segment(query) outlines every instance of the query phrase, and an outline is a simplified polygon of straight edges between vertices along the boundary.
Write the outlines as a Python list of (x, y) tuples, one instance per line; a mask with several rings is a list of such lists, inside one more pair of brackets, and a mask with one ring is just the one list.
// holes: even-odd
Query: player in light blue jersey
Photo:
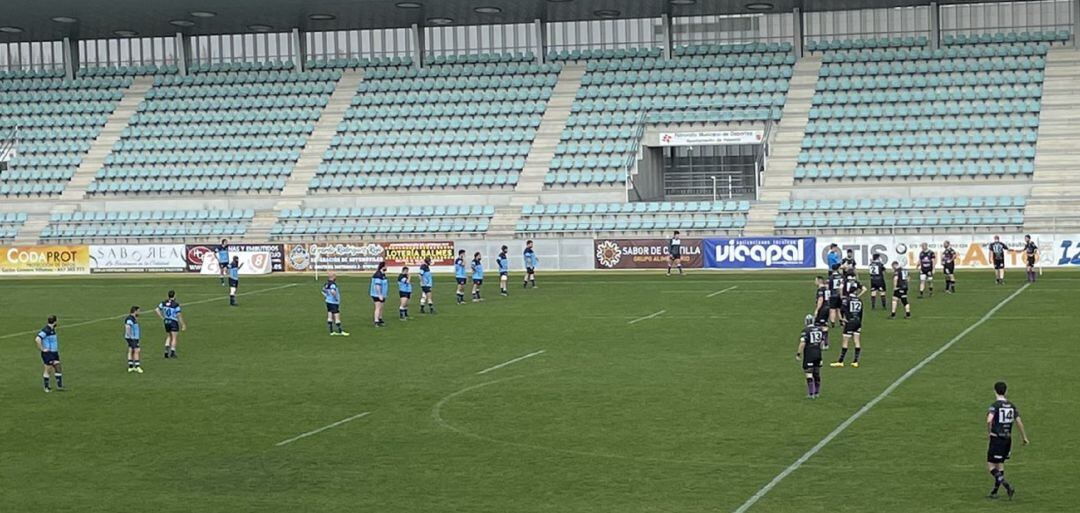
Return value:
[(480, 291), (483, 281), (483, 266), (481, 260), (481, 252), (474, 252), (474, 258), (471, 263), (472, 277), (473, 286), (472, 289), (472, 301), (475, 302), (483, 301)]
[(341, 298), (340, 291), (336, 282), (336, 272), (330, 271), (327, 275), (327, 281), (322, 288), (322, 292), (326, 304), (327, 314), (327, 326), (331, 336), (350, 336), (348, 332), (343, 331), (340, 315), (340, 308)]
[(138, 317), (140, 309), (138, 306), (132, 306), (124, 322), (124, 335), (128, 348), (127, 354), (128, 372), (144, 373), (141, 367), (140, 348), (141, 329), (138, 321)]
[(166, 334), (165, 343), (165, 358), (177, 358), (176, 348), (178, 337), (178, 332), (186, 329), (186, 324), (183, 318), (180, 304), (175, 298), (175, 291), (169, 290), (167, 294), (167, 299), (163, 301), (156, 307), (155, 311), (163, 321)]
[(219, 267), (219, 276), (222, 287), (223, 285), (224, 287), (230, 260), (229, 257), (228, 243), (227, 239), (222, 239), (220, 245), (215, 249), (215, 253)]
[(508, 296), (508, 289), (509, 259), (507, 255), (508, 247), (503, 245), (496, 261), (500, 279), (500, 294), (503, 296)]
[(538, 259), (533, 248), (533, 241), (528, 239), (523, 255), (524, 263), (526, 271), (523, 283), (523, 288), (527, 287), (531, 282), (532, 288), (536, 288), (535, 271), (538, 264)]
[(239, 270), (243, 265), (239, 260), (239, 256), (234, 256), (231, 262), (228, 266), (228, 272), (230, 292), (230, 306), (237, 306), (236, 296), (239, 282)]
[(409, 272), (409, 268), (405, 265), (397, 278), (397, 282), (399, 291), (399, 320), (408, 320), (408, 306), (411, 296), (412, 289), (411, 278)]
[(47, 319), (47, 323), (36, 335), (35, 342), (40, 352), (44, 368), (43, 375), (43, 386), (46, 393), (51, 392), (50, 383), (50, 371), (55, 377), (58, 391), (63, 391), (63, 379), (58, 346), (58, 338), (55, 330), (57, 325), (57, 317), (51, 314)]
[(458, 256), (455, 260), (454, 265), (455, 279), (457, 284), (456, 295), (457, 304), (464, 304), (464, 288), (467, 281), (465, 258), (465, 250), (459, 250)]
[(386, 266), (386, 262), (380, 262), (377, 266), (377, 268), (371, 279), (371, 283), (369, 288), (369, 292), (374, 304), (374, 323), (375, 327), (381, 327), (385, 325), (382, 316), (383, 307), (388, 293), (389, 283), (385, 275)]
[(424, 259), (424, 263), (420, 267), (420, 282), (422, 293), (420, 301), (420, 309), (421, 313), (425, 313), (425, 306), (432, 314), (436, 313), (432, 295), (433, 281), (433, 275), (430, 267), (431, 261), (430, 257)]

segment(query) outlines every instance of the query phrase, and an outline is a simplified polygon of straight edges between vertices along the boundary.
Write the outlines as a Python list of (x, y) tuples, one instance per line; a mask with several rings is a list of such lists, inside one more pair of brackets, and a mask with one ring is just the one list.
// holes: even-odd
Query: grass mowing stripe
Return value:
[(541, 354), (545, 352), (545, 350), (539, 350), (520, 357), (515, 358), (510, 360), (477, 372), (478, 375), (486, 374), (487, 373), (528, 358)]
[(277, 447), (283, 446), (306, 437), (308, 437), (357, 419), (364, 417), (370, 414), (372, 412), (363, 412), (358, 414), (338, 421), (312, 431), (307, 432), (289, 439), (280, 442), (274, 445)]
[(638, 322), (650, 319), (666, 313), (666, 310), (662, 310), (651, 314), (641, 317), (628, 321), (628, 324), (634, 324)]
[(906, 372), (875, 397), (839, 425), (814, 446), (760, 489), (737, 509), (733, 513), (744, 513), (789, 475), (796, 470), (845, 430), (852, 424), (911, 377), (989, 319), (998, 311), (1031, 285), (1027, 283), (1000, 302), (978, 320), (921, 361)]
[[(125, 318), (129, 314), (123, 314), (119, 315), (105, 317), (69, 324), (63, 324), (66, 328), (82, 326), (112, 320), (117, 320)], [(250, 295), (297, 286), (296, 282), (288, 284), (261, 289), (245, 292), (239, 292), (237, 296)], [(227, 299), (227, 296), (218, 296), (216, 297), (184, 303), (188, 306), (207, 303), (219, 300)], [(4, 335), (0, 335), (0, 339), (4, 339), (33, 334), (37, 334), (38, 330), (34, 330), (8, 334)]]
[(709, 298), (722, 294), (734, 289), (738, 288), (738, 286), (736, 285), (708, 294), (706, 297)]

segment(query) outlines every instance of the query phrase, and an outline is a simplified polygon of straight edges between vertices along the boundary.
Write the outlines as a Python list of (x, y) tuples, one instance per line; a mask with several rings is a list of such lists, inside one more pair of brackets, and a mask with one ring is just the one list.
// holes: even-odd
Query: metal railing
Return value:
[(636, 201), (642, 201), (642, 197), (634, 185), (633, 180), (637, 165), (637, 157), (641, 150), (641, 146), (646, 126), (645, 120), (648, 113), (644, 112), (639, 114), (635, 121), (636, 129), (634, 133), (632, 150), (628, 155), (623, 167), (623, 170), (625, 178), (627, 202), (632, 201), (630, 197), (630, 191), (632, 190), (637, 198)]
[(16, 149), (18, 142), (18, 133), (19, 127), (17, 126), (11, 129), (7, 134), (0, 135), (0, 164), (7, 164), (11, 159), (15, 157)]

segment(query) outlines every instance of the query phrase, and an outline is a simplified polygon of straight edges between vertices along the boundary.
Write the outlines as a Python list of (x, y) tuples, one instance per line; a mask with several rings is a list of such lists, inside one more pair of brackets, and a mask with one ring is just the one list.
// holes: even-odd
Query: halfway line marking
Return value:
[[(75, 327), (97, 323), (112, 320), (124, 319), (129, 314), (122, 314), (117, 316), (112, 316), (68, 324), (62, 325), (65, 327)], [(245, 295), (249, 295), (292, 287), (298, 285), (297, 282), (283, 285), (261, 289), (245, 292), (239, 292), (237, 296)], [(201, 304), (226, 299), (226, 295), (217, 297), (184, 303), (186, 305), (192, 305)], [(33, 334), (37, 334), (38, 330), (34, 330), (8, 334), (0, 336), (0, 339), (4, 339)]]
[(628, 324), (634, 324), (641, 321), (650, 319), (666, 313), (666, 310), (662, 310), (652, 314), (642, 317), (637, 318), (629, 321)]
[(814, 446), (770, 481), (738, 508), (733, 513), (744, 513), (785, 478), (792, 473), (857, 420), (912, 376), (986, 321), (1005, 305), (1029, 287), (1029, 282), (1004, 299), (978, 320), (906, 372), (870, 401), (844, 421)]
[(306, 437), (311, 436), (343, 424), (369, 415), (372, 412), (363, 412), (358, 414), (338, 421), (312, 431), (307, 432), (292, 438), (280, 442), (274, 445), (278, 447), (288, 444)]
[(737, 288), (739, 286), (735, 285), (722, 290), (717, 291), (709, 294), (705, 297), (710, 298), (716, 296)]
[(539, 350), (520, 357), (515, 358), (510, 360), (488, 368), (481, 371), (477, 372), (477, 375), (481, 375), (489, 372), (523, 360), (543, 353), (546, 351), (544, 350)]

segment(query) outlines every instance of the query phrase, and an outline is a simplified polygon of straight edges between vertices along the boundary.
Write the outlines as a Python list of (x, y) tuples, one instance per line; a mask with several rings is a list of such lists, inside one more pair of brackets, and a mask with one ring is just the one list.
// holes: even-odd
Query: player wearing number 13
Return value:
[(821, 377), (820, 373), (822, 357), (822, 350), (825, 340), (825, 334), (822, 328), (818, 325), (813, 314), (808, 314), (804, 320), (804, 326), (796, 354), (796, 359), (800, 360), (806, 381), (808, 398), (813, 399), (819, 398), (821, 383)]
[(1011, 432), (1014, 424), (1019, 428), (1023, 443), (1027, 445), (1029, 441), (1018, 409), (1006, 396), (1007, 386), (1005, 382), (997, 382), (994, 386), (996, 399), (989, 409), (986, 420), (988, 430), (989, 444), (987, 455), (988, 470), (994, 478), (994, 486), (988, 498), (996, 499), (999, 488), (1004, 486), (1010, 500), (1015, 494), (1016, 490), (1004, 477), (1005, 472), (1004, 465), (1005, 461), (1009, 459), (1011, 451)]

